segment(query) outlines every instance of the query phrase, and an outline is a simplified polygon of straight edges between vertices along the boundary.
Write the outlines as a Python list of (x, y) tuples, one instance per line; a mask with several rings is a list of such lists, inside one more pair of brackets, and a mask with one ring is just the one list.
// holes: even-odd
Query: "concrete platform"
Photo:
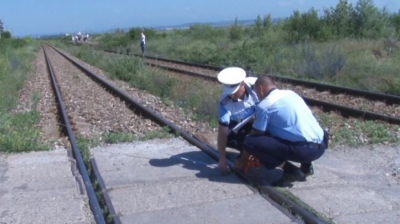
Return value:
[(337, 223), (391, 223), (395, 224), (400, 222), (400, 184), (396, 178), (397, 174), (393, 172), (391, 166), (394, 161), (400, 158), (400, 147), (380, 146), (372, 146), (352, 149), (352, 152), (337, 150), (328, 150), (324, 156), (314, 164), (316, 174), (304, 182), (297, 183), (289, 190), (302, 200)]
[(156, 140), (126, 144), (112, 145), (91, 149), (91, 153), (96, 162), (106, 186), (115, 210), (123, 223), (267, 223), (292, 223), (295, 222), (282, 211), (248, 187), (242, 184), (240, 180), (234, 175), (222, 175), (219, 170), (215, 161), (195, 147), (189, 145), (181, 138), (164, 140)]
[[(291, 187), (284, 188), (314, 209), (335, 223), (341, 223), (345, 224), (350, 223), (400, 223), (400, 146), (396, 145), (370, 145), (356, 148), (344, 147), (333, 147), (327, 150), (325, 154), (318, 160), (314, 162), (315, 175), (308, 177), (306, 182), (294, 182)], [(261, 169), (248, 171), (250, 175), (258, 179), (260, 183), (269, 184), (271, 180), (275, 179), (276, 171), (270, 171), (260, 168)], [(206, 140), (210, 146), (216, 146), (216, 135), (209, 135), (207, 136), (201, 136), (200, 139)], [(229, 150), (230, 157), (234, 158), (238, 153), (233, 150)]]
[(55, 150), (43, 152), (33, 152), (21, 154), (0, 155), (0, 223), (15, 224), (38, 223), (46, 223), (50, 224), (61, 223), (81, 224), (86, 223), (94, 223), (93, 217), (91, 213), (85, 193), (82, 190), (77, 181), (80, 177), (79, 173), (73, 173), (74, 160), (69, 159), (66, 149), (61, 148)]

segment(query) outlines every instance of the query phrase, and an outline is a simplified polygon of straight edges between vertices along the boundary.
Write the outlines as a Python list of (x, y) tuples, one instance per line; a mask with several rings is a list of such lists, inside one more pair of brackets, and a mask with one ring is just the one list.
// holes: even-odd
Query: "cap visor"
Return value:
[(223, 94), (226, 95), (230, 95), (236, 93), (240, 86), (240, 84), (237, 85), (233, 87), (231, 87), (224, 85), (223, 86)]

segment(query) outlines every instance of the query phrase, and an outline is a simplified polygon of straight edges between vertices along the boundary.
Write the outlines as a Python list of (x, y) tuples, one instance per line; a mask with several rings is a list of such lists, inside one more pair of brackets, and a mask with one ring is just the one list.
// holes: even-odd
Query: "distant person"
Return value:
[[(235, 168), (242, 169), (245, 167), (250, 155), (258, 159), (265, 168), (270, 169), (278, 168), (283, 170), (283, 176), (277, 181), (271, 184), (277, 186), (285, 186), (288, 182), (297, 181), (304, 181), (307, 176), (313, 174), (314, 170), (312, 162), (322, 156), (328, 146), (329, 135), (322, 128), (303, 99), (297, 94), (290, 90), (284, 90), (278, 89), (273, 78), (266, 76), (261, 76), (256, 81), (254, 87), (260, 102), (256, 107), (255, 119), (250, 134), (244, 139), (242, 157), (235, 162)], [(300, 170), (288, 161), (301, 163)]]
[(72, 35), (72, 40), (75, 44), (78, 40), (78, 36), (74, 35)]
[(85, 34), (83, 38), (83, 41), (87, 42), (86, 41), (88, 40), (89, 36), (89, 34)]
[(140, 44), (142, 53), (142, 55), (144, 55), (146, 50), (146, 43), (145, 36), (143, 32), (141, 32), (140, 40)]
[[(258, 101), (257, 95), (253, 88), (256, 77), (246, 77), (246, 73), (244, 69), (237, 67), (228, 67), (219, 72), (217, 77), (219, 82), (223, 84), (223, 91), (218, 105), (219, 109), (219, 115), (218, 119), (219, 123), (218, 129), (217, 144), (219, 155), (219, 167), (222, 172), (229, 171), (229, 169), (226, 157), (226, 146), (240, 151), (242, 151), (242, 143), (247, 134), (249, 133), (252, 127), (252, 121), (251, 117), (255, 114), (255, 106)], [(247, 121), (244, 125), (239, 128), (238, 124)], [(234, 130), (236, 126), (238, 130)]]

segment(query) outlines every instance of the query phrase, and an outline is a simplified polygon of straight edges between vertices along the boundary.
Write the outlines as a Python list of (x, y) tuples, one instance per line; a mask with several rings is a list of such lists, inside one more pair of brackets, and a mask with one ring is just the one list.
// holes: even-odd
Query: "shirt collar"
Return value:
[(276, 87), (274, 88), (273, 88), (270, 90), (268, 92), (265, 97), (266, 99), (270, 94), (271, 92), (277, 89)]

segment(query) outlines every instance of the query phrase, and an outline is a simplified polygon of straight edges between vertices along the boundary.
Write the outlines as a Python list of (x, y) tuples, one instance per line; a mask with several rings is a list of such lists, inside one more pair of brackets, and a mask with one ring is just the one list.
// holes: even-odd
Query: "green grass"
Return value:
[[(372, 91), (396, 94), (400, 95), (400, 41), (395, 38), (367, 39), (351, 39), (351, 38), (318, 42), (310, 40), (297, 43), (287, 42), (287, 34), (278, 25), (255, 36), (251, 27), (242, 27), (238, 30), (244, 34), (237, 40), (231, 40), (229, 36), (230, 28), (214, 28), (206, 26), (195, 26), (187, 30), (166, 31), (159, 34), (162, 38), (147, 39), (147, 55), (164, 57), (225, 67), (230, 66), (239, 66), (257, 74), (272, 72), (279, 75), (313, 80)], [(124, 44), (114, 45), (107, 45), (108, 48), (125, 52), (139, 53), (140, 51), (136, 40), (126, 38)], [(105, 39), (110, 40), (114, 34), (107, 34)], [(118, 33), (116, 37), (120, 38), (124, 34)], [(101, 37), (99, 43), (103, 43)]]
[(388, 144), (389, 143), (400, 143), (400, 126), (396, 125), (392, 125), (379, 121), (363, 121), (358, 119), (352, 118), (344, 118), (335, 113), (323, 113), (320, 111), (314, 111), (322, 125), (330, 130), (330, 133), (332, 145), (340, 145), (359, 146), (371, 144), (382, 143)]
[(49, 147), (43, 144), (41, 138), (40, 133), (36, 126), (39, 120), (39, 115), (36, 106), (40, 97), (37, 93), (32, 96), (33, 104), (29, 111), (15, 113), (13, 110), (18, 102), (19, 98), (19, 93), (27, 77), (28, 72), (32, 69), (31, 64), (35, 57), (39, 47), (36, 41), (29, 39), (10, 39), (0, 41), (0, 127), (0, 152), (18, 152), (49, 149)]
[(164, 128), (160, 130), (152, 131), (139, 135), (133, 133), (117, 132), (108, 132), (103, 134), (101, 138), (105, 143), (109, 143), (111, 144), (127, 142), (140, 141), (150, 140), (153, 139), (160, 138), (160, 139), (173, 137), (174, 136), (170, 133), (169, 128), (165, 127)]

